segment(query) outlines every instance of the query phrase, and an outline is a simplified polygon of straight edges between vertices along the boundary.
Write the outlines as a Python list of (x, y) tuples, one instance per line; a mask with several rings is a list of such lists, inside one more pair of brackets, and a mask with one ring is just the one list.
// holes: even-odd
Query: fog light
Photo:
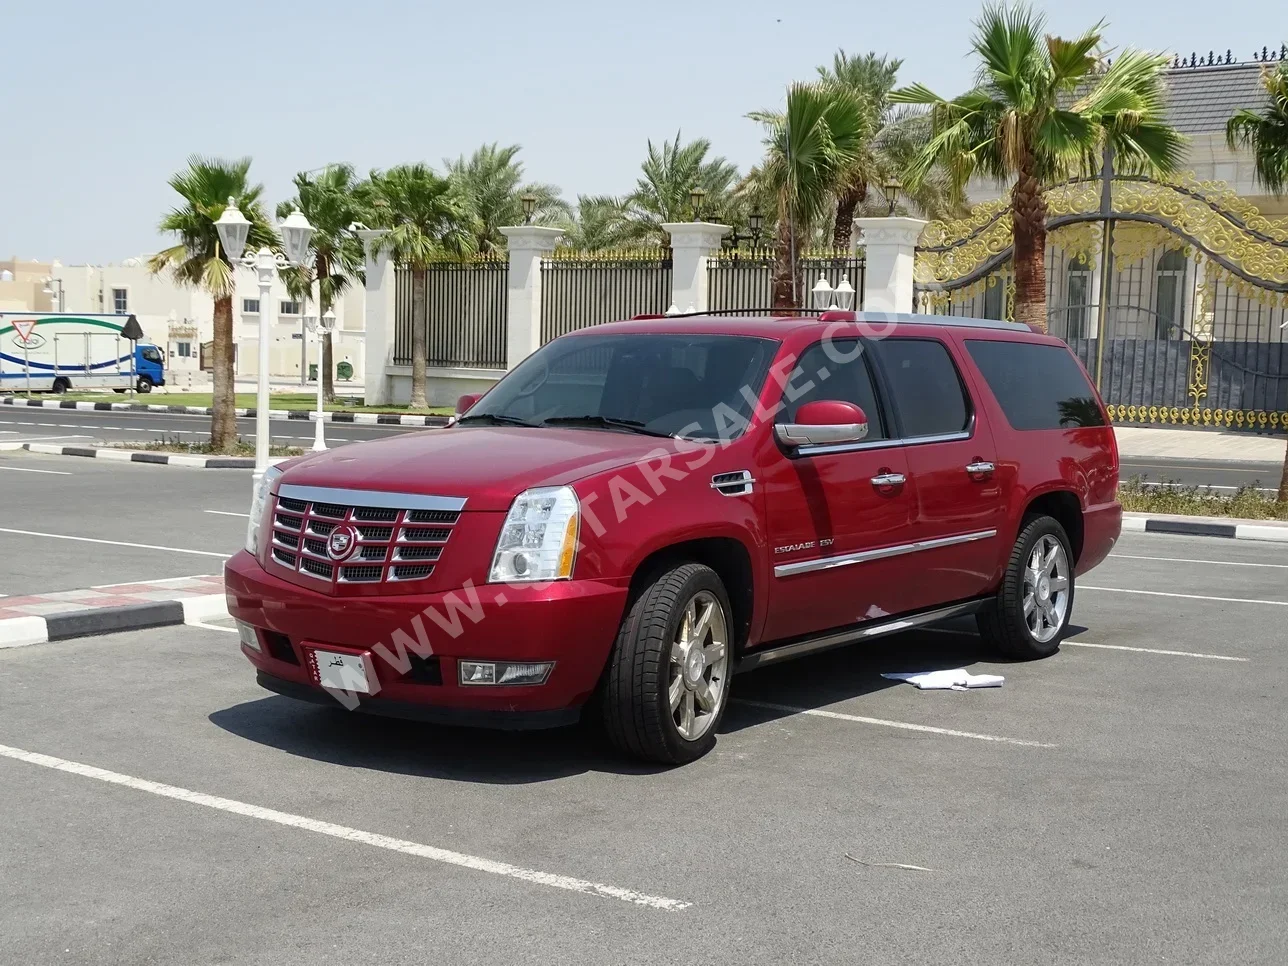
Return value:
[(539, 685), (546, 682), (556, 662), (492, 662), (458, 661), (458, 678), (461, 686), (500, 686)]
[(262, 649), (259, 642), (257, 631), (253, 626), (237, 619), (236, 624), (241, 643), (257, 652), (262, 653)]

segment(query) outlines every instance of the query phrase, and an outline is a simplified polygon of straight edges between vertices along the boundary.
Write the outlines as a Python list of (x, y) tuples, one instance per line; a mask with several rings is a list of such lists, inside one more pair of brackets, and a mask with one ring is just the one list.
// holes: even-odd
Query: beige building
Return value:
[(56, 261), (50, 263), (22, 260), (15, 256), (7, 260), (0, 260), (0, 311), (58, 311), (57, 283), (51, 284), (53, 277), (61, 271), (61, 265)]

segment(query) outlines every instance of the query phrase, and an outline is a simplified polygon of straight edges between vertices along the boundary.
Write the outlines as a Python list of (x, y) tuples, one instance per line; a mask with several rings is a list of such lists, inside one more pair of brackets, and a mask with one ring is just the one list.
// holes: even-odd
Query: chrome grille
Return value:
[[(461, 499), (368, 491), (281, 485), (272, 518), (272, 563), (315, 580), (338, 584), (367, 584), (416, 581), (430, 577), (448, 545), (465, 502)], [(337, 562), (328, 555), (330, 535), (341, 525), (351, 527), (357, 538), (357, 546), (347, 559)]]

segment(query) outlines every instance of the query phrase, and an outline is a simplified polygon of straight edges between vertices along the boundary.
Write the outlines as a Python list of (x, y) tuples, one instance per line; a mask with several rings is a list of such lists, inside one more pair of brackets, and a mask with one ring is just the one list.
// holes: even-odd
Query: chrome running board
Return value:
[(779, 663), (864, 640), (911, 629), (955, 617), (977, 613), (990, 598), (978, 598), (922, 612), (876, 621), (866, 622), (750, 652), (739, 660), (735, 674), (772, 663)]

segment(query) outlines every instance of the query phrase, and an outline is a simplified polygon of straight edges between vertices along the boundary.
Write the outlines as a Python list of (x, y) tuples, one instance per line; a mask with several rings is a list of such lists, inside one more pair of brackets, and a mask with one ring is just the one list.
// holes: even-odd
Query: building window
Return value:
[(259, 299), (244, 298), (242, 302), (242, 310), (243, 314), (257, 315), (260, 310)]
[(298, 316), (302, 314), (302, 307), (300, 302), (295, 300), (284, 300), (279, 303), (279, 314), (285, 316)]
[(1092, 303), (1090, 299), (1092, 273), (1089, 265), (1084, 257), (1079, 256), (1069, 261), (1067, 271), (1067, 280), (1066, 339), (1086, 339), (1088, 316), (1088, 311)]
[(124, 288), (112, 288), (112, 297), (115, 314), (128, 314), (128, 290)]
[(176, 344), (178, 356), (182, 358), (188, 358), (192, 357), (191, 342), (179, 342)]
[(1157, 262), (1155, 277), (1156, 338), (1162, 340), (1180, 338), (1184, 320), (1184, 285), (1186, 274), (1187, 262), (1183, 251), (1177, 249), (1166, 252)]

